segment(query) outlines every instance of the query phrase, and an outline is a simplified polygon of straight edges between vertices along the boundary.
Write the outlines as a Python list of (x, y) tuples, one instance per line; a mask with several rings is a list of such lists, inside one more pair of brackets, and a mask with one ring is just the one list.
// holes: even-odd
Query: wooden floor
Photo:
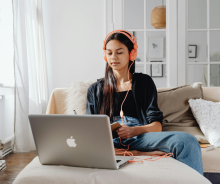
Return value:
[(37, 151), (31, 151), (33, 152), (25, 153), (12, 153), (8, 155), (8, 156), (3, 159), (6, 160), (6, 167), (7, 167), (4, 171), (0, 172), (0, 184), (12, 184), (14, 180), (21, 170), (28, 164), (37, 156)]

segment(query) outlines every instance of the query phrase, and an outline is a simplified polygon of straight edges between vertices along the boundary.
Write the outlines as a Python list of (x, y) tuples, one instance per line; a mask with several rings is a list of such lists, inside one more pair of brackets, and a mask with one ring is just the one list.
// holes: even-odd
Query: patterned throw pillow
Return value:
[(209, 143), (215, 146), (216, 147), (220, 147), (220, 102), (214, 102), (205, 100), (200, 98), (201, 99), (189, 99), (190, 108), (191, 108), (193, 114), (199, 125), (201, 130), (207, 139)]

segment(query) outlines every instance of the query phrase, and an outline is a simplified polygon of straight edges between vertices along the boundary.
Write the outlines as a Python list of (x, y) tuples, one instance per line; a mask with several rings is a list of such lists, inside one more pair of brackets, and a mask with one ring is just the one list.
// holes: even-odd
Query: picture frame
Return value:
[(164, 43), (164, 38), (162, 37), (148, 37), (148, 58), (163, 58)]
[(189, 45), (188, 48), (188, 57), (191, 58), (196, 58), (197, 56), (197, 45)]
[[(163, 64), (151, 64), (150, 68), (151, 76), (152, 77), (163, 77)], [(163, 62), (161, 61), (149, 61), (152, 62)]]

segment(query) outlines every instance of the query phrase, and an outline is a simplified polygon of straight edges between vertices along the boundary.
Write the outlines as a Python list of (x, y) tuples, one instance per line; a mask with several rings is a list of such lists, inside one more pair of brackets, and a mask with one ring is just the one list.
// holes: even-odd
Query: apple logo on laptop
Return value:
[(74, 140), (72, 135), (68, 140), (67, 138), (67, 143), (69, 147), (76, 147), (75, 138)]

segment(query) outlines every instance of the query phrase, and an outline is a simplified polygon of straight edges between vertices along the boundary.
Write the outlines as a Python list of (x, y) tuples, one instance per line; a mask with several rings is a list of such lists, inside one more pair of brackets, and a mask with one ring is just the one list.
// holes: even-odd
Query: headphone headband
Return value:
[[(111, 32), (106, 36), (106, 37), (104, 41), (103, 51), (104, 50), (106, 50), (105, 45), (107, 40), (110, 35), (115, 33), (119, 32), (127, 36), (131, 41), (134, 45), (134, 49), (137, 50), (138, 47), (137, 42), (135, 38), (132, 34), (125, 30), (115, 30)], [(125, 33), (123, 32), (128, 32), (126, 33)], [(131, 36), (128, 35), (131, 34)], [(130, 34), (126, 34), (128, 33), (129, 33)]]

